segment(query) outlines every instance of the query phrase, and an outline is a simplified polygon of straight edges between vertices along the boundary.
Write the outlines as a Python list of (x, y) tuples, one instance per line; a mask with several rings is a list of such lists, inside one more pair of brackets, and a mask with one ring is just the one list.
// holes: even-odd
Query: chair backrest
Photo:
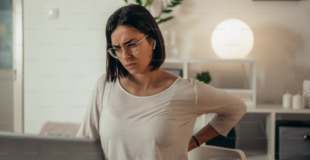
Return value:
[(214, 146), (206, 145), (201, 145), (201, 146), (194, 149), (189, 152), (188, 153), (188, 159), (191, 160), (246, 160), (246, 156), (244, 152), (242, 150), (236, 149), (227, 148)]
[(63, 136), (74, 137), (77, 133), (80, 126), (80, 124), (74, 123), (67, 123), (55, 122), (49, 121), (45, 123), (41, 129), (39, 135), (56, 135)]
[(67, 137), (51, 136), (32, 134), (25, 134), (9, 132), (0, 132), (0, 149), (1, 153), (0, 156), (0, 160), (48, 160), (104, 160), (104, 154), (101, 146), (100, 139), (93, 139), (79, 138)]

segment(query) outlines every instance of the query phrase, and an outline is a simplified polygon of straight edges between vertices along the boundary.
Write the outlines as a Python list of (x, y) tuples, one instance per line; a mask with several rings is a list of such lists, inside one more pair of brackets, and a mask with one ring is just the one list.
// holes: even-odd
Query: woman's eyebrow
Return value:
[[(128, 44), (129, 43), (133, 40), (137, 39), (136, 38), (132, 38), (134, 39), (131, 39), (128, 41), (123, 44)], [(112, 45), (112, 47), (119, 47), (119, 45)]]

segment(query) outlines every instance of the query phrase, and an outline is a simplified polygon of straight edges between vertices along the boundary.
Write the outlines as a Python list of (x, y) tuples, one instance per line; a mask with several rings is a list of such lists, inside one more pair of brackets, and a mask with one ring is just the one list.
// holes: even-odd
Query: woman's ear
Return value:
[(156, 45), (156, 40), (154, 38), (154, 42), (153, 51), (155, 49)]

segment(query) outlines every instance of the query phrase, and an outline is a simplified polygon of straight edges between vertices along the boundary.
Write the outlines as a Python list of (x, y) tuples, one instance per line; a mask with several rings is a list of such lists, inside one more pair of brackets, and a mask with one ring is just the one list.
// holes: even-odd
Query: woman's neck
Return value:
[(150, 72), (146, 74), (133, 74), (135, 75), (129, 74), (125, 81), (127, 82), (124, 82), (131, 86), (137, 88), (142, 91), (146, 91), (153, 88), (157, 88), (157, 87), (161, 86), (161, 83), (163, 79), (164, 73), (162, 69), (157, 69), (156, 71)]

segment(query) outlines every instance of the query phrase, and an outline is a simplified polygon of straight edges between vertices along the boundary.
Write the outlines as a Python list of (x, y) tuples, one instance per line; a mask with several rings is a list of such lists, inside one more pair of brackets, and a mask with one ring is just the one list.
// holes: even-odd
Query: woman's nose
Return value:
[[(130, 50), (128, 49), (126, 50), (122, 50), (122, 58), (125, 59), (131, 56)], [(123, 58), (123, 56), (124, 56), (124, 57)]]

